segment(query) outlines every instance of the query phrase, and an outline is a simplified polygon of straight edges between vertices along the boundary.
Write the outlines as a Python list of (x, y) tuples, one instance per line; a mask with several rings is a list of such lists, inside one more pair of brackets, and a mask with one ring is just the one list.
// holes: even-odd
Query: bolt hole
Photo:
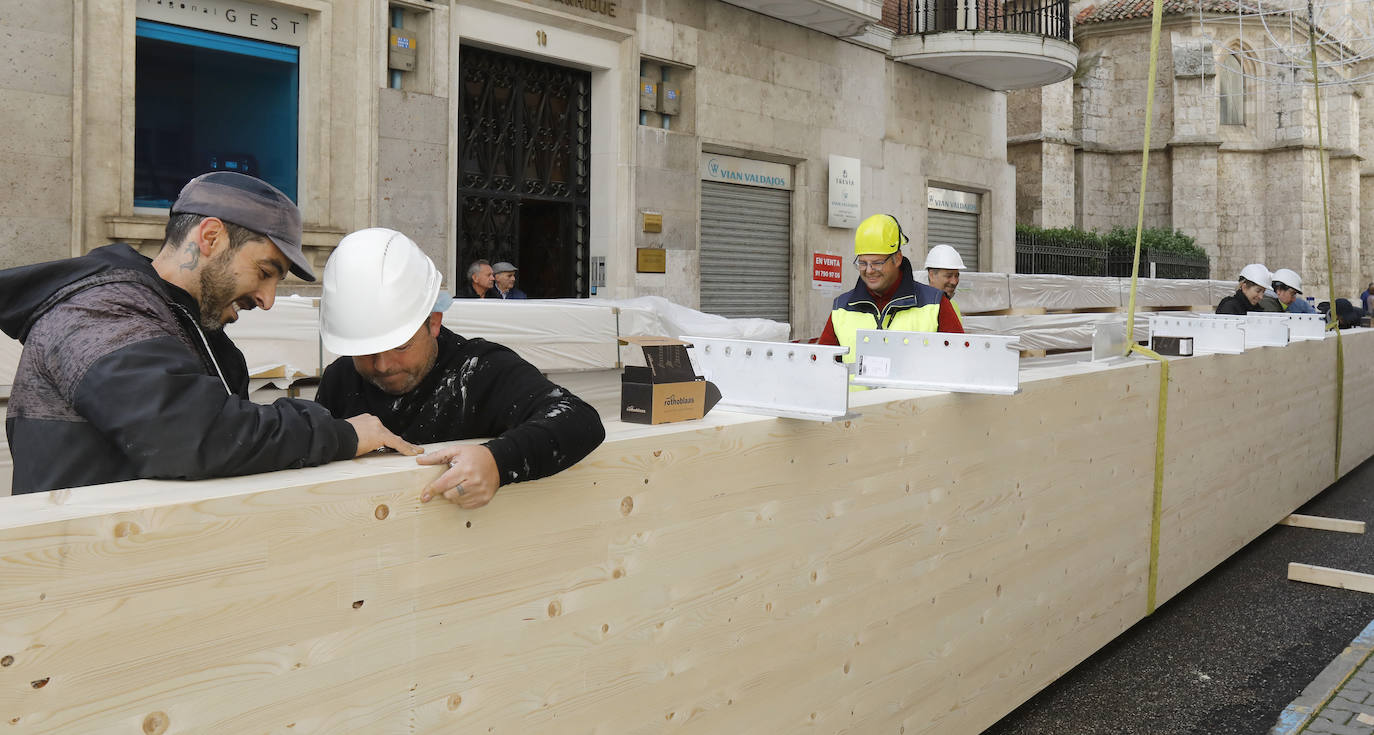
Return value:
[(966, 348), (970, 347), (970, 342), (966, 341), (965, 341), (964, 345)]
[(773, 356), (773, 352), (771, 349), (766, 351), (766, 358), (770, 358), (770, 360)]
[(728, 357), (732, 355), (732, 348), (727, 346), (724, 350), (724, 354)]
[(947, 340), (944, 340), (943, 343), (945, 347), (948, 347), (950, 344), (951, 343)]
[(908, 338), (903, 338), (903, 345), (909, 345), (910, 343), (910, 339)]
[(816, 362), (817, 360), (817, 355), (813, 353), (810, 356), (811, 363), (812, 362)]
[(467, 521), (466, 524), (466, 528), (470, 528), (472, 527), (472, 523), (471, 521)]
[(752, 348), (746, 348), (745, 351), (745, 357), (747, 358), (752, 356)]

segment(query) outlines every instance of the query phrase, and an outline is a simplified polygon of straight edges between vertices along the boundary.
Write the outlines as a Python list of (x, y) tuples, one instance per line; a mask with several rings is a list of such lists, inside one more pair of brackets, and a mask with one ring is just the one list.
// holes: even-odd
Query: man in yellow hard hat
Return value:
[(947, 296), (940, 290), (915, 280), (910, 262), (903, 258), (900, 249), (907, 239), (895, 217), (883, 213), (866, 218), (856, 230), (854, 265), (859, 269), (859, 278), (854, 289), (835, 298), (830, 316), (818, 343), (851, 347), (844, 360), (852, 363), (855, 359), (856, 332), (860, 329), (886, 329), (902, 331), (963, 333), (961, 322)]

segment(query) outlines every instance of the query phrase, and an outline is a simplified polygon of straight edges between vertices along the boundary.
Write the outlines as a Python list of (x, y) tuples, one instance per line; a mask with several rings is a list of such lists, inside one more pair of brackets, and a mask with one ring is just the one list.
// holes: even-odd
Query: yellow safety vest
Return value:
[[(901, 331), (938, 332), (939, 302), (920, 306), (912, 306), (915, 302), (915, 296), (906, 296), (895, 299), (886, 306), (882, 315), (883, 322), (880, 327), (873, 312), (843, 308), (834, 309), (831, 314), (832, 327), (840, 345), (851, 348), (843, 358), (844, 362), (854, 362), (856, 358), (856, 331), (862, 329), (879, 329)], [(861, 302), (867, 305), (876, 311), (876, 306), (871, 302)]]

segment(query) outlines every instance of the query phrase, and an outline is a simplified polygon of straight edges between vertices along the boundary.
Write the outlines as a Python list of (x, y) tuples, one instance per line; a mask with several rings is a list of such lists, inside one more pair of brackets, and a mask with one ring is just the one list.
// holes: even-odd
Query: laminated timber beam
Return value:
[[(799, 731), (976, 734), (1144, 617), (1147, 599), (1159, 365), (1145, 360), (1023, 369), (1017, 396), (872, 390), (853, 394), (861, 419), (824, 424), (714, 412), (701, 421), (652, 427), (609, 423), (606, 443), (576, 467), (552, 478), (506, 487), (481, 511), (417, 501), (418, 490), (439, 471), (393, 455), (306, 469), (195, 483), (141, 481), (0, 499), (0, 718), (22, 733), (150, 732), (574, 733)], [(1157, 594), (1165, 601), (1333, 482), (1334, 384), (1308, 378), (1333, 374), (1335, 346), (1328, 340), (1172, 361)], [(1374, 381), (1346, 380), (1343, 474), (1372, 455)], [(1348, 365), (1374, 362), (1374, 331), (1356, 330), (1345, 337)], [(1276, 413), (1309, 428), (1296, 445), (1291, 434), (1231, 428), (1261, 425)]]

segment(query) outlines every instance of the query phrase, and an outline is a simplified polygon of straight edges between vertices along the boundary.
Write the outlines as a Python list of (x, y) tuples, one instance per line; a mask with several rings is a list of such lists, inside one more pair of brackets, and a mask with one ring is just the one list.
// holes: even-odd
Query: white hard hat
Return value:
[(1255, 263), (1245, 266), (1240, 272), (1240, 277), (1262, 286), (1266, 289), (1271, 289), (1271, 275), (1268, 269), (1262, 264)]
[(966, 268), (959, 253), (950, 245), (941, 244), (931, 247), (927, 254), (924, 267), (928, 269), (951, 269), (962, 270)]
[(353, 232), (342, 239), (328, 260), (323, 280), (320, 327), (323, 346), (334, 354), (349, 356), (377, 354), (403, 345), (414, 335), (427, 315), (434, 310), (442, 276), (432, 262), (412, 240), (400, 232), (383, 228), (370, 228)]
[(1290, 269), (1280, 268), (1272, 273), (1272, 281), (1282, 283), (1301, 294), (1302, 288), (1301, 279), (1298, 273)]

